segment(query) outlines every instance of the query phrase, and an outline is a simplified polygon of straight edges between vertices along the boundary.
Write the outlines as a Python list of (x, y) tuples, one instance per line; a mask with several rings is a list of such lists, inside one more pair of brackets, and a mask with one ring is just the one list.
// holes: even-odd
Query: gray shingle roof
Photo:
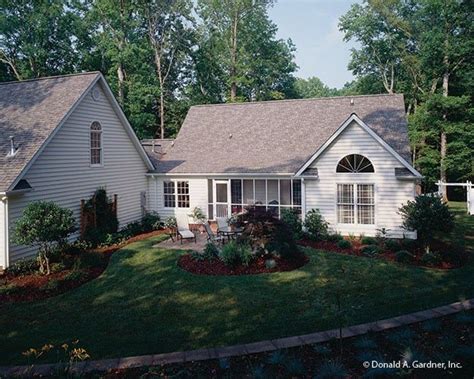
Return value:
[(397, 152), (409, 162), (410, 155), (403, 95), (375, 95), (245, 103), (195, 106), (190, 109), (173, 146), (167, 149), (166, 154), (154, 157), (157, 172), (164, 173), (295, 173), (330, 137), (354, 112), (359, 117), (377, 134)]
[[(68, 112), (100, 74), (96, 72), (62, 76), (17, 82), (0, 83), (0, 192), (4, 192), (10, 189), (11, 185), (67, 114)], [(15, 144), (19, 151), (12, 157), (7, 157), (10, 147), (9, 136), (14, 136)]]

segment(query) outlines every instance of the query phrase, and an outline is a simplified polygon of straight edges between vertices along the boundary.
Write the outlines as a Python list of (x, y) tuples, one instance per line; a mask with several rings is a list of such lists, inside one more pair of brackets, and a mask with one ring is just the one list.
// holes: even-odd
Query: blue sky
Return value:
[(350, 48), (356, 44), (343, 42), (343, 35), (338, 29), (338, 18), (346, 12), (352, 4), (358, 2), (354, 0), (279, 0), (269, 12), (271, 19), (278, 25), (278, 37), (285, 39), (291, 38), (296, 47), (296, 62), (299, 67), (296, 76), (304, 78), (312, 76), (317, 76), (326, 84), (331, 87), (341, 88), (346, 82), (353, 80), (353, 76), (347, 67), (350, 57)]

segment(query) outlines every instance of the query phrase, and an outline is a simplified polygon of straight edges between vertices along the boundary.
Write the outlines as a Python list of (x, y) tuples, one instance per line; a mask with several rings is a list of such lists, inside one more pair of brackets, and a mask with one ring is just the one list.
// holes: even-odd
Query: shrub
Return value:
[(267, 246), (267, 249), (272, 252), (285, 259), (290, 259), (300, 254), (300, 251), (293, 236), (289, 228), (286, 224), (281, 223), (276, 225), (275, 231), (272, 237), (272, 239)]
[(411, 263), (414, 259), (414, 255), (409, 252), (406, 250), (400, 250), (395, 254), (395, 258), (397, 262), (402, 263)]
[(64, 276), (64, 280), (70, 282), (77, 282), (81, 281), (86, 277), (86, 273), (80, 270), (73, 270), (66, 275)]
[(291, 209), (283, 209), (281, 212), (281, 219), (288, 227), (291, 232), (292, 232), (295, 239), (301, 239), (302, 235), (302, 224), (299, 216), (295, 210)]
[(173, 229), (177, 227), (177, 221), (175, 217), (173, 216), (171, 216), (167, 218), (164, 223), (164, 227), (169, 229)]
[(15, 284), (8, 284), (0, 286), (0, 295), (8, 296), (13, 295), (21, 290), (21, 289), (22, 288)]
[(45, 284), (41, 287), (41, 290), (46, 291), (54, 291), (58, 289), (60, 284), (59, 280), (53, 279), (51, 280), (50, 280)]
[(338, 233), (334, 233), (336, 234), (329, 234), (326, 236), (326, 240), (331, 242), (335, 242), (336, 243), (344, 239), (342, 235)]
[(348, 249), (352, 247), (352, 245), (350, 241), (343, 239), (337, 243), (338, 247), (344, 249)]
[(127, 239), (132, 237), (142, 232), (142, 227), (141, 222), (136, 221), (128, 224), (120, 231), (120, 235), (124, 238)]
[(9, 266), (5, 271), (6, 274), (9, 274), (15, 276), (25, 275), (30, 274), (36, 272), (39, 268), (39, 266), (37, 260), (33, 259), (22, 259), (18, 261)]
[(434, 266), (438, 265), (442, 262), (442, 258), (440, 254), (438, 252), (426, 251), (422, 256), (420, 261), (423, 265), (430, 266)]
[(311, 209), (306, 215), (304, 225), (308, 233), (310, 238), (314, 240), (322, 240), (327, 236), (328, 232), (328, 223), (324, 219), (319, 210), (320, 209)]
[(141, 221), (142, 232), (149, 232), (160, 229), (161, 226), (160, 221), (160, 216), (155, 212), (147, 212), (143, 217)]
[(212, 243), (208, 242), (205, 247), (203, 251), (204, 252), (193, 252), (192, 255), (193, 259), (200, 261), (206, 261), (204, 260), (211, 261), (215, 259), (218, 258), (219, 254), (219, 249)]
[(55, 263), (52, 263), (51, 266), (51, 272), (54, 273), (60, 272), (64, 271), (66, 267), (63, 263), (59, 262)]
[(239, 265), (243, 265), (247, 266), (250, 262), (252, 258), (252, 252), (250, 247), (246, 245), (241, 245), (234, 241), (231, 241), (225, 245), (224, 245), (220, 253), (220, 258), (226, 265), (231, 267), (235, 267)]
[(203, 224), (206, 220), (206, 215), (200, 207), (195, 207), (194, 209), (193, 207), (192, 213), (188, 216), (191, 216), (196, 223), (198, 223)]
[(368, 245), (364, 247), (363, 247), (361, 251), (364, 255), (373, 256), (381, 253), (382, 251), (380, 247), (376, 245)]
[(401, 246), (399, 241), (395, 239), (387, 239), (384, 244), (384, 248), (390, 251), (395, 252), (399, 250)]
[(375, 245), (377, 243), (375, 238), (371, 237), (364, 237), (361, 239), (361, 243), (364, 245)]
[(78, 259), (79, 261), (78, 266), (82, 268), (91, 268), (100, 267), (103, 265), (104, 261), (104, 257), (105, 256), (100, 253), (96, 252), (89, 252), (81, 254)]
[(105, 189), (97, 189), (94, 194), (84, 205), (83, 213), (88, 220), (92, 218), (94, 222), (88, 222), (84, 234), (83, 239), (96, 246), (103, 243), (104, 239), (107, 234), (112, 234), (117, 232), (119, 223), (115, 212), (112, 205), (112, 201), (109, 200)]
[(446, 204), (444, 204), (439, 196), (429, 195), (418, 195), (414, 201), (410, 201), (399, 209), (399, 211), (403, 219), (403, 225), (404, 229), (412, 231), (417, 231), (418, 238), (424, 247), (429, 247), (437, 233), (450, 233), (454, 226), (454, 217)]
[(41, 274), (50, 274), (50, 257), (53, 247), (66, 240), (68, 236), (76, 230), (75, 225), (75, 220), (71, 210), (60, 207), (53, 202), (48, 202), (41, 201), (31, 203), (26, 207), (22, 215), (15, 224), (13, 240), (16, 244), (32, 246), (38, 246), (38, 261)]

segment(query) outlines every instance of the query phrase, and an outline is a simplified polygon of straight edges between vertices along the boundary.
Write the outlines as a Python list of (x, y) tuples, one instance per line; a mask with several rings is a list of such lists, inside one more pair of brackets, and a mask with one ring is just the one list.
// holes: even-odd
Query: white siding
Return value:
[[(30, 202), (40, 200), (51, 200), (64, 207), (72, 209), (79, 223), (80, 200), (89, 198), (98, 187), (105, 187), (110, 197), (114, 194), (118, 194), (118, 216), (121, 227), (122, 226), (141, 217), (140, 192), (145, 191), (147, 183), (146, 174), (147, 168), (101, 87), (98, 83), (97, 86), (101, 95), (99, 100), (94, 100), (89, 92), (43, 151), (24, 177), (30, 184), (34, 190), (25, 194), (9, 199), (10, 230), (26, 205)], [(103, 131), (103, 167), (90, 167), (89, 130), (92, 121), (100, 121)], [(31, 248), (10, 246), (10, 263), (35, 253)]]
[[(172, 216), (176, 216), (179, 214), (190, 214), (194, 207), (199, 207), (207, 216), (208, 210), (208, 199), (207, 178), (178, 178), (148, 177), (148, 205), (150, 210), (158, 213), (163, 221), (168, 217)], [(164, 208), (163, 187), (163, 182), (168, 180), (179, 181), (184, 180), (189, 182), (190, 202), (190, 208)]]
[(6, 206), (7, 208), (7, 204), (6, 200), (2, 200), (0, 196), (0, 267), (5, 268), (7, 265), (7, 258), (6, 253), (7, 255), (6, 236), (6, 228), (7, 218), (6, 220), (7, 213), (5, 210)]
[[(319, 180), (305, 180), (306, 212), (315, 207), (319, 209), (326, 220), (330, 223), (332, 228), (344, 234), (352, 233), (357, 234), (374, 235), (377, 228), (389, 228), (394, 236), (403, 236), (403, 231), (401, 227), (401, 216), (397, 213), (400, 206), (409, 200), (413, 200), (415, 192), (415, 185), (413, 181), (402, 181), (395, 178), (394, 167), (402, 167), (401, 163), (386, 150), (355, 122), (346, 128), (343, 132), (311, 166), (318, 169)], [(337, 224), (336, 205), (336, 191), (337, 183), (370, 183), (375, 185), (375, 226), (358, 225), (350, 226)], [(350, 174), (342, 173), (336, 173), (336, 167), (340, 159), (349, 154), (360, 154), (366, 156), (372, 163), (375, 169), (375, 173)]]

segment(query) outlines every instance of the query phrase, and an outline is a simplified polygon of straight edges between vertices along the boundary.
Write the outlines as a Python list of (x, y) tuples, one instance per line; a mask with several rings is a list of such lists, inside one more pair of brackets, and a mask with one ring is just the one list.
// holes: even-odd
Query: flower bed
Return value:
[[(165, 232), (160, 230), (147, 233), (140, 234), (120, 243), (74, 254), (69, 254), (65, 252), (66, 257), (70, 262), (69, 267), (53, 272), (49, 275), (42, 275), (37, 272), (19, 275), (14, 275), (8, 272), (0, 277), (0, 303), (13, 302), (33, 301), (48, 298), (66, 292), (94, 279), (101, 275), (106, 268), (108, 264), (110, 257), (114, 252), (128, 244), (162, 234)], [(84, 263), (78, 268), (77, 262), (81, 257)]]
[(278, 257), (271, 258), (275, 263), (274, 267), (267, 267), (266, 263), (267, 259), (260, 257), (250, 262), (247, 266), (241, 265), (234, 267), (228, 266), (218, 259), (210, 260), (197, 260), (190, 254), (185, 254), (180, 257), (177, 264), (183, 269), (194, 274), (203, 275), (250, 275), (266, 273), (292, 271), (303, 266), (309, 262), (309, 258), (304, 254), (300, 254), (296, 257), (289, 260)]
[[(402, 246), (401, 242), (399, 248), (395, 251), (384, 248), (383, 244), (373, 245), (364, 244), (359, 240), (354, 240), (350, 241), (350, 247), (340, 247), (338, 242), (328, 241), (315, 241), (307, 239), (298, 241), (299, 245), (325, 251), (348, 255), (370, 257), (396, 262), (418, 266), (440, 269), (452, 269), (462, 267), (467, 261), (467, 253), (461, 253), (462, 257), (455, 262), (449, 262), (445, 260), (426, 262), (423, 258), (426, 253), (422, 248), (414, 244), (410, 248)], [(452, 251), (452, 247), (441, 241), (437, 241), (432, 247), (433, 251), (448, 252)], [(398, 251), (406, 251), (411, 255), (411, 259), (407, 261), (401, 262), (397, 255)], [(365, 253), (364, 249), (372, 246), (377, 246), (379, 251), (372, 254)], [(443, 257), (443, 252), (440, 256)]]

